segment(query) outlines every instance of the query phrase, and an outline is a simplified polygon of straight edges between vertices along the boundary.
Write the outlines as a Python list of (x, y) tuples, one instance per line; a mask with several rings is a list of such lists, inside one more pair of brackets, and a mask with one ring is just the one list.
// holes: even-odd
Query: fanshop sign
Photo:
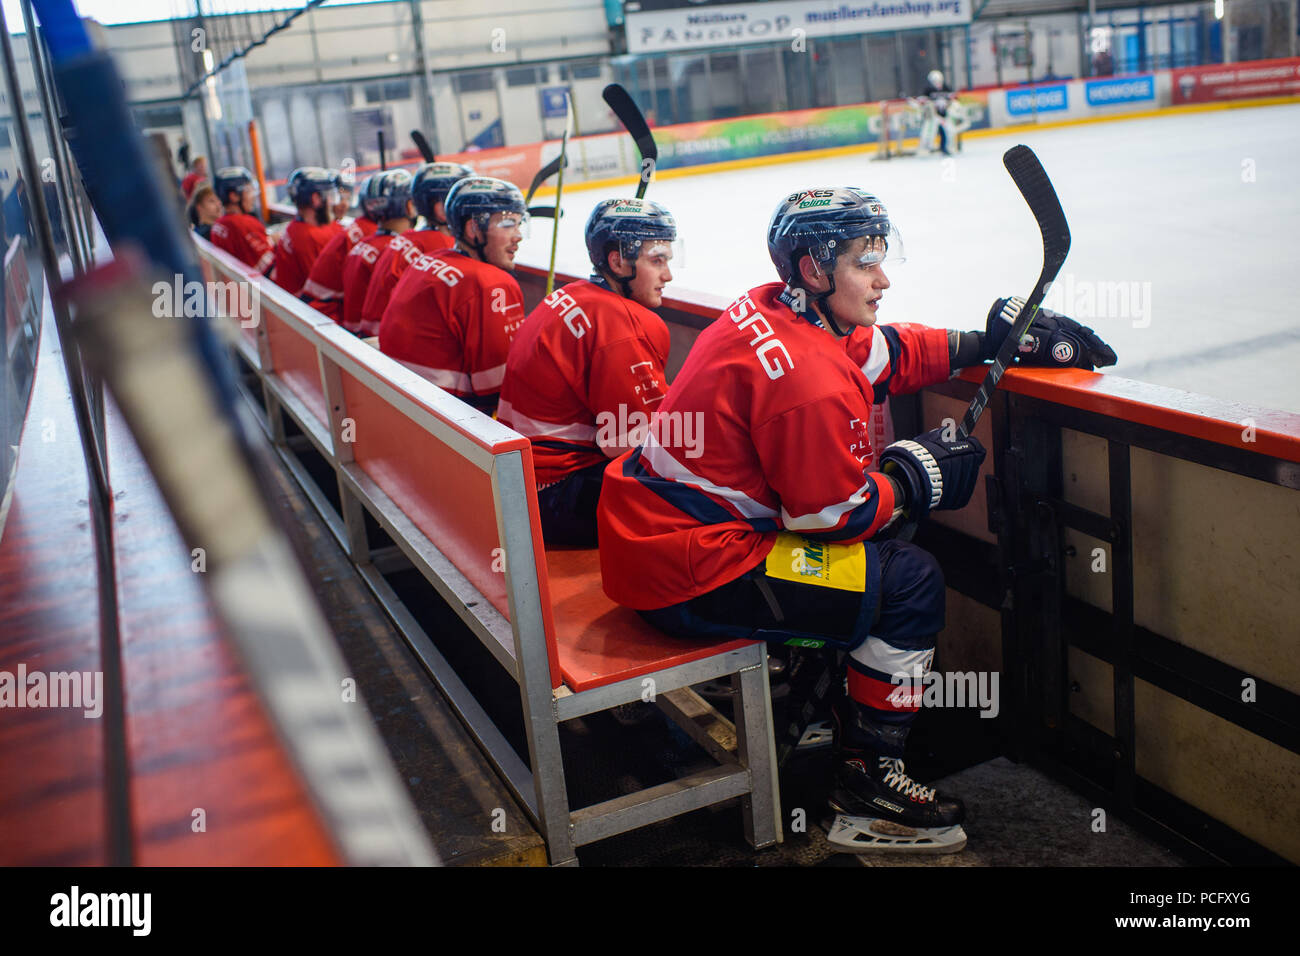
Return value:
[(713, 5), (635, 12), (627, 7), (626, 26), (629, 53), (643, 53), (764, 42), (802, 37), (834, 36), (971, 23), (970, 0), (788, 0), (775, 0), (771, 2)]

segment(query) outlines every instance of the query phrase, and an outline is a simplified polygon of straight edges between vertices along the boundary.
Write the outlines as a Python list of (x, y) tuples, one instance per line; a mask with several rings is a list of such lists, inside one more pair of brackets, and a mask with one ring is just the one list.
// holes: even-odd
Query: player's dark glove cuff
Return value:
[(913, 438), (894, 442), (882, 451), (881, 460), (883, 470), (902, 485), (906, 493), (906, 507), (910, 519), (919, 520), (933, 510), (954, 510), (965, 506), (969, 501), (986, 453), (980, 442), (974, 438), (945, 440), (942, 429), (935, 429)]

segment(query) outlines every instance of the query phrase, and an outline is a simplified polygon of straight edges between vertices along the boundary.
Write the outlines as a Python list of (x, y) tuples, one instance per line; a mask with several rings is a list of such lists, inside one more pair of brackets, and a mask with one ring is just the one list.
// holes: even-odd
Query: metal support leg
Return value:
[(741, 798), (745, 838), (757, 850), (782, 841), (782, 832), (773, 725), (765, 648), (759, 646), (760, 662), (744, 668), (733, 678), (733, 686), (738, 683), (738, 705), (735, 712), (738, 750), (742, 766), (749, 768), (751, 779), (751, 793)]
[(546, 843), (550, 862), (552, 866), (577, 866), (577, 862), (570, 823), (570, 810), (567, 794), (557, 724), (553, 721), (533, 719), (529, 721), (529, 755), (532, 768), (539, 829)]
[(265, 375), (262, 379), (263, 398), (266, 411), (268, 427), (272, 442), (275, 446), (283, 447), (286, 441), (283, 411), (282, 407), (272, 391), (267, 385)]

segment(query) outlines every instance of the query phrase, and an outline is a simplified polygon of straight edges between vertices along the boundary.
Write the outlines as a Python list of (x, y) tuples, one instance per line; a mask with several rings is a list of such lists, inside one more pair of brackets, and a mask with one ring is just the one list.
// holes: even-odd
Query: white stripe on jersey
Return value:
[(862, 366), (862, 370), (870, 383), (874, 384), (888, 363), (889, 357), (888, 345), (885, 336), (874, 324), (870, 329), (873, 337), (871, 349), (866, 361)]
[(642, 444), (643, 456), (652, 469), (661, 476), (683, 484), (689, 485), (728, 501), (746, 518), (773, 518), (777, 516), (776, 511), (761, 504), (740, 491), (715, 484), (693, 473), (679, 462), (660, 445), (652, 431)]
[(474, 389), (478, 391), (486, 389), (499, 388), (503, 382), (506, 366), (503, 362), (500, 366), (472, 373), (472, 381)]
[(864, 483), (847, 501), (829, 506), (816, 513), (793, 517), (782, 507), (781, 513), (782, 523), (787, 530), (798, 531), (820, 531), (834, 528), (845, 514), (852, 511), (867, 501), (866, 492), (868, 484)]
[(580, 423), (564, 424), (549, 423), (530, 418), (518, 412), (508, 401), (502, 400), (498, 408), (498, 420), (530, 439), (544, 437), (594, 442), (597, 431), (594, 426)]
[(300, 294), (308, 295), (320, 301), (329, 301), (342, 297), (342, 292), (329, 289), (309, 278), (304, 284)]
[(451, 370), (437, 369), (404, 360), (398, 359), (401, 364), (421, 375), (425, 379), (442, 388), (458, 390), (464, 392), (471, 392), (470, 376), (462, 372)]

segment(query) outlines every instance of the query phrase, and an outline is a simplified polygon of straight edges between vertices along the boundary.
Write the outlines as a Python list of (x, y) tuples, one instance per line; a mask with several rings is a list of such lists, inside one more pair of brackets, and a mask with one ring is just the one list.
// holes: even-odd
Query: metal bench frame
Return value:
[[(198, 239), (203, 268), (214, 277), (259, 283), (261, 306), (315, 347), (329, 421), (326, 426), (277, 373), (265, 321), (251, 330), (234, 328), (234, 350), (260, 381), (266, 415), (255, 415), (281, 458), (303, 488), (419, 660), (484, 750), (545, 838), (552, 865), (576, 865), (576, 847), (724, 801), (740, 798), (746, 840), (757, 849), (781, 842), (782, 835), (766, 647), (761, 643), (577, 693), (551, 672), (529, 509), (536, 506), (532, 476), (518, 448), (494, 454), (492, 447), (520, 436), (397, 363), (265, 280), (251, 277), (236, 260)], [(348, 413), (340, 376), (343, 370), (491, 477), (497, 531), (504, 552), (509, 618), (501, 614), (357, 463), (342, 433)], [(716, 760), (718, 765), (670, 782), (580, 809), (569, 807), (558, 728), (560, 722), (642, 699), (644, 680), (653, 679), (656, 704)], [(519, 686), (529, 752), (526, 766), (383, 577), (408, 562), (435, 588)], [(282, 415), (287, 414), (336, 473), (342, 514), (337, 513), (298, 460), (285, 433)], [(730, 676), (735, 697), (735, 727), (689, 689), (691, 685)], [(396, 548), (370, 549), (363, 513), (368, 512), (396, 544)]]

